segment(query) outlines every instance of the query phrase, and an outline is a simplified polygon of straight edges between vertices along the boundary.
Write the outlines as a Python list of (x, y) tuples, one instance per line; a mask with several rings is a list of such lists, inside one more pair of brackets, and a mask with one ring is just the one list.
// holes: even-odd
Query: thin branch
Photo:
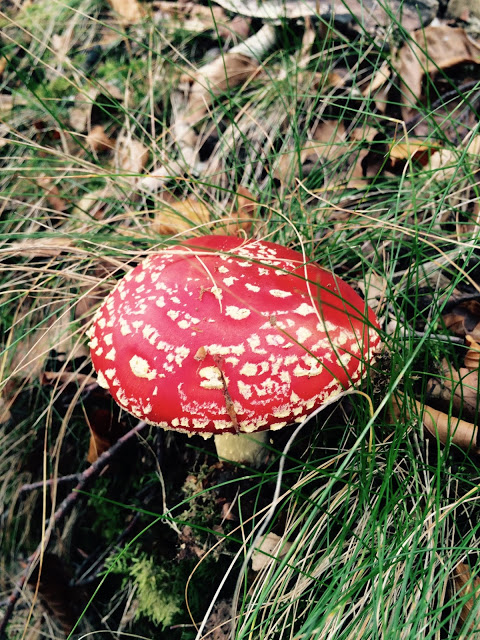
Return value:
[(124, 435), (92, 464), (79, 475), (79, 480), (76, 486), (62, 502), (48, 522), (44, 536), (34, 553), (30, 557), (26, 566), (12, 593), (6, 601), (7, 604), (5, 613), (3, 618), (0, 622), (0, 640), (5, 638), (6, 627), (12, 615), (16, 605), (20, 597), (24, 586), (35, 564), (48, 544), (54, 525), (58, 524), (69, 514), (81, 495), (81, 491), (85, 489), (86, 485), (98, 476), (103, 469), (110, 463), (120, 448), (144, 429), (147, 423), (142, 421)]
[(25, 484), (20, 487), (19, 493), (36, 490), (48, 486), (57, 485), (62, 483), (66, 483), (75, 481), (80, 482), (82, 478), (82, 473), (78, 473), (74, 474), (71, 474), (55, 478), (52, 478), (36, 482), (30, 483)]

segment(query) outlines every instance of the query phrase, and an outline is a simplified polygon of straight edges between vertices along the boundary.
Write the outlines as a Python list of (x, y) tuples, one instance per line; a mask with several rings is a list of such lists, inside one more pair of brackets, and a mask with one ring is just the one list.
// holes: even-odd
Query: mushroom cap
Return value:
[(191, 239), (150, 256), (124, 276), (99, 308), (89, 331), (91, 354), (100, 385), (107, 388), (120, 406), (140, 419), (163, 427), (206, 436), (215, 433), (277, 429), (293, 422), (300, 422), (312, 411), (362, 378), (380, 343), (375, 315), (351, 287), (336, 276), (314, 264), (306, 264), (301, 253), (270, 242), (215, 235)]

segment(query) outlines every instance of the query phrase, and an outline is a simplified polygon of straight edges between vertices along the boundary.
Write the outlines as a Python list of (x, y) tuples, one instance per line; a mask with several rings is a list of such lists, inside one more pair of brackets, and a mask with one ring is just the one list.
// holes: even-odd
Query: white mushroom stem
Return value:
[(264, 446), (268, 438), (268, 431), (261, 432), (234, 434), (228, 433), (222, 434), (218, 434), (214, 436), (218, 457), (223, 460), (239, 463), (244, 463), (254, 467), (258, 466), (263, 462), (265, 454), (265, 450)]

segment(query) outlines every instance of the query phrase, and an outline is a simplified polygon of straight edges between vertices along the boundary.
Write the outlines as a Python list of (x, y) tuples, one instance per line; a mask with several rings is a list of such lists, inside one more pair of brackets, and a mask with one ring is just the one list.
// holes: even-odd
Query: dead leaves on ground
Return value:
[(430, 379), (427, 385), (427, 403), (423, 404), (415, 400), (419, 415), (427, 431), (444, 445), (452, 443), (471, 453), (480, 454), (480, 431), (478, 427), (480, 411), (480, 392), (479, 369), (480, 346), (471, 335), (466, 335), (466, 341), (467, 349), (465, 353), (464, 362), (465, 366), (455, 370), (444, 358), (442, 365), (442, 370), (439, 375)]
[(480, 64), (480, 45), (467, 35), (466, 31), (461, 28), (453, 28), (444, 24), (437, 26), (430, 26), (412, 33), (410, 40), (402, 46), (399, 52), (397, 66), (397, 71), (401, 79), (400, 88), (402, 98), (402, 116), (406, 122), (416, 113), (412, 105), (422, 97), (422, 81), (425, 74), (436, 74), (440, 71), (464, 63)]
[(236, 194), (231, 203), (225, 208), (230, 209), (230, 213), (225, 212), (217, 218), (212, 216), (212, 207), (192, 196), (182, 200), (177, 200), (167, 194), (159, 201), (160, 206), (155, 210), (152, 228), (155, 232), (164, 235), (183, 234), (203, 229), (208, 229), (210, 233), (236, 235), (242, 231), (249, 233), (254, 219), (257, 206), (254, 196), (245, 187), (239, 186)]
[(463, 625), (468, 624), (468, 628), (462, 630), (473, 634), (472, 638), (478, 631), (478, 627), (480, 620), (479, 602), (480, 588), (480, 578), (472, 574), (469, 565), (465, 563), (460, 563), (455, 567), (453, 575), (454, 595), (454, 599), (462, 602), (457, 628), (459, 632)]
[(108, 0), (113, 9), (118, 16), (122, 25), (134, 24), (141, 21), (146, 16), (146, 10), (144, 5), (137, 0)]

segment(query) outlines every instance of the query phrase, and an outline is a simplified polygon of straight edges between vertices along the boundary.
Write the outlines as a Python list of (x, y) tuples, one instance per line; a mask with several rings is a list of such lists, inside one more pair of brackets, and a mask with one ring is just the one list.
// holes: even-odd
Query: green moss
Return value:
[(71, 84), (73, 83), (63, 76), (59, 76), (50, 82), (48, 86), (47, 91), (50, 97), (55, 98), (60, 98), (65, 96), (70, 95), (75, 92), (75, 87)]
[(183, 594), (184, 588), (184, 580), (177, 569), (169, 562), (157, 565), (153, 558), (145, 553), (141, 553), (137, 556), (135, 550), (128, 554), (123, 553), (120, 557), (111, 559), (107, 564), (109, 572), (123, 575), (123, 589), (130, 581), (135, 589), (137, 605), (136, 618), (143, 617), (147, 618), (157, 626), (164, 628), (171, 625), (176, 615), (182, 611), (184, 598)]

